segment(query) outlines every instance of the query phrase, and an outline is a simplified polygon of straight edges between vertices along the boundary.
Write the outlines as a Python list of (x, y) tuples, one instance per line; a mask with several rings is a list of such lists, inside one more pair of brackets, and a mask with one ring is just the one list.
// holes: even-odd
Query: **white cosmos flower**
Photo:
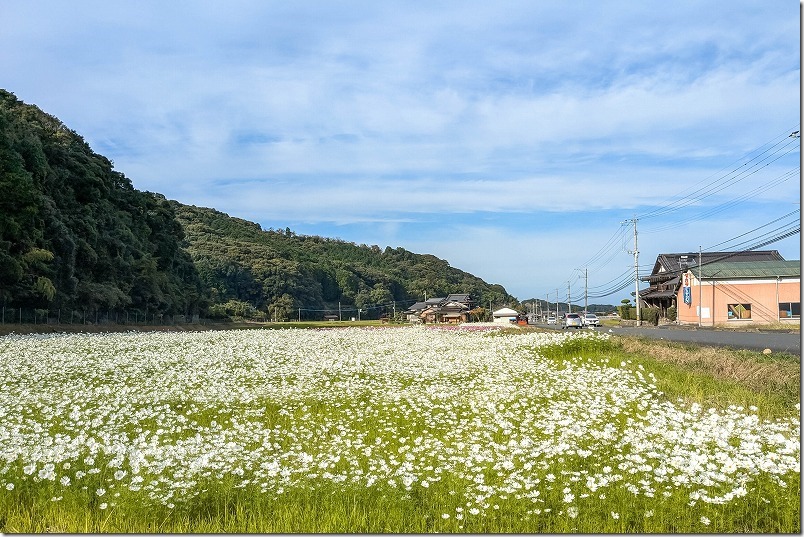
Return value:
[[(256, 484), (270, 496), (309, 485), (315, 480), (405, 489), (418, 481), (424, 489), (440, 482), (461, 481), (448, 493), (461, 503), (469, 499), (480, 514), (505, 497), (537, 501), (539, 490), (561, 492), (567, 505), (576, 499), (567, 485), (576, 482), (598, 497), (626, 492), (640, 497), (685, 495), (700, 488), (712, 490), (698, 501), (728, 503), (750, 491), (754, 480), (766, 475), (781, 481), (800, 466), (800, 418), (767, 422), (739, 407), (703, 412), (698, 405), (662, 398), (653, 374), (624, 363), (618, 369), (606, 359), (570, 357), (557, 363), (539, 357), (541, 347), (581, 339), (608, 338), (596, 333), (570, 334), (538, 333), (485, 335), (479, 331), (416, 328), (386, 329), (212, 331), (193, 333), (68, 334), (43, 337), (5, 336), (0, 347), (0, 409), (9, 409), (2, 422), (10, 434), (0, 436), (0, 461), (21, 461), (22, 473), (3, 473), (3, 480), (58, 479), (50, 463), (69, 470), (68, 461), (85, 461), (68, 486), (127, 490), (126, 496), (167, 505), (196, 495), (199, 481), (232, 479), (236, 488)], [(584, 472), (566, 472), (566, 459), (584, 458)], [(400, 415), (418, 424), (413, 431)], [(82, 479), (103, 472), (98, 481)], [(154, 430), (138, 424), (155, 423)]]

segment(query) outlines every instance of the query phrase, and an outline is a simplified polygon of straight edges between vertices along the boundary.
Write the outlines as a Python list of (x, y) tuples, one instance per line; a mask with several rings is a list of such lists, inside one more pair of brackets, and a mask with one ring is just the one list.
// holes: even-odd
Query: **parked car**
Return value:
[(566, 314), (562, 328), (574, 327), (578, 329), (582, 328), (583, 324), (582, 320), (580, 315), (575, 313)]
[(550, 325), (554, 325), (558, 322), (557, 321), (555, 316), (549, 316), (547, 319), (547, 324)]
[(596, 314), (592, 313), (586, 313), (582, 319), (584, 326), (600, 326), (600, 321)]

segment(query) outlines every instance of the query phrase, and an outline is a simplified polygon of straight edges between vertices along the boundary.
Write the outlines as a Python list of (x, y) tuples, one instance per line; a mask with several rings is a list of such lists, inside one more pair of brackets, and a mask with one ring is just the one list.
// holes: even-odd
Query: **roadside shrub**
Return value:
[(677, 317), (677, 308), (674, 306), (667, 308), (667, 319), (670, 321), (676, 321)]
[(658, 325), (658, 322), (660, 314), (660, 310), (657, 308), (641, 308), (640, 311), (641, 321), (649, 323), (653, 325)]

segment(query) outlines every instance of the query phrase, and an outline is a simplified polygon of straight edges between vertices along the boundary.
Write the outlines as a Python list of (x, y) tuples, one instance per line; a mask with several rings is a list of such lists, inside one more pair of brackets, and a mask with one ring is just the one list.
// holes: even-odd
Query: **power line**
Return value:
[[(623, 290), (628, 286), (630, 277), (636, 282), (637, 294), (639, 287), (639, 271), (651, 272), (654, 265), (639, 265), (637, 256), (636, 233), (636, 221), (645, 218), (657, 218), (684, 209), (755, 175), (773, 163), (799, 149), (797, 131), (790, 135), (788, 129), (783, 136), (778, 136), (708, 177), (715, 179), (697, 188), (691, 187), (668, 199), (666, 204), (633, 218), (635, 238), (634, 251), (635, 261), (626, 278), (617, 277), (609, 282), (591, 287), (599, 292), (587, 293), (587, 298), (601, 298)], [(652, 233), (676, 229), (683, 225), (706, 218), (735, 207), (748, 200), (772, 189), (800, 175), (799, 166), (734, 198), (695, 215), (646, 231)], [(588, 272), (597, 270), (606, 266), (624, 250), (627, 228), (622, 221), (620, 226), (582, 267)], [(752, 239), (739, 243), (735, 247), (754, 242), (750, 249), (756, 249), (799, 233), (801, 228), (786, 224)], [(784, 219), (795, 212), (789, 214), (712, 247), (727, 244)], [(574, 281), (568, 281), (569, 286), (581, 279), (579, 274)], [(570, 301), (579, 299), (570, 295)]]
[(800, 208), (790, 212), (778, 218), (742, 234), (722, 242), (714, 245), (707, 248), (707, 250), (713, 249), (733, 241), (734, 240), (750, 234), (758, 230), (785, 219), (797, 213), (800, 213)]
[(798, 178), (800, 174), (800, 167), (796, 167), (795, 169), (787, 171), (772, 182), (761, 185), (750, 191), (740, 196), (704, 212), (691, 217), (653, 228), (650, 228), (643, 233), (655, 233), (669, 230), (676, 229), (686, 224), (701, 220), (735, 207), (747, 200), (756, 196), (794, 178)]
[[(794, 151), (799, 148), (797, 140), (785, 134), (776, 142), (771, 141), (761, 146), (756, 151), (769, 144), (774, 143), (770, 147), (752, 157), (745, 163), (738, 165), (727, 173), (713, 181), (677, 199), (646, 213), (639, 215), (639, 219), (653, 218), (664, 215), (690, 205), (726, 188), (753, 175), (773, 162)], [(688, 188), (677, 195), (685, 194)], [(739, 171), (735, 177), (730, 176)], [(750, 166), (742, 171), (744, 166)], [(734, 162), (739, 162), (743, 157)], [(785, 152), (779, 155), (786, 148)]]
[(607, 253), (608, 253), (612, 250), (609, 250), (610, 246), (617, 242), (621, 240), (627, 230), (622, 224), (618, 229), (608, 240), (587, 262), (582, 265), (584, 267), (589, 267), (598, 259)]

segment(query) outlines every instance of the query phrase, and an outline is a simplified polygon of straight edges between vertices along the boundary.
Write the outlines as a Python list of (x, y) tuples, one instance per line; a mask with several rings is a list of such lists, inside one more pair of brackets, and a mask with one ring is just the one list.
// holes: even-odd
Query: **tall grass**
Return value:
[(188, 334), (124, 334), (96, 336), (13, 337), (0, 340), (0, 532), (407, 533), (458, 532), (481, 533), (645, 533), (800, 532), (799, 401), (778, 384), (744, 384), (697, 365), (699, 360), (673, 362), (646, 348), (590, 332), (567, 334), (511, 333), (486, 334), (425, 329), (241, 331)]

